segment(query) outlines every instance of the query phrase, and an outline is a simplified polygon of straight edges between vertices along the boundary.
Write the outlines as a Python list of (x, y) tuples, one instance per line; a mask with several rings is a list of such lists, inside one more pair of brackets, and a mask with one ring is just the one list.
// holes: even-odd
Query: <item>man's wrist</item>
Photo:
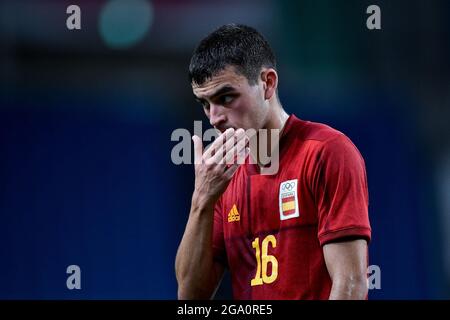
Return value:
[(192, 198), (191, 211), (202, 212), (214, 210), (214, 208), (215, 202), (209, 198), (204, 195), (200, 194), (196, 191), (194, 191)]

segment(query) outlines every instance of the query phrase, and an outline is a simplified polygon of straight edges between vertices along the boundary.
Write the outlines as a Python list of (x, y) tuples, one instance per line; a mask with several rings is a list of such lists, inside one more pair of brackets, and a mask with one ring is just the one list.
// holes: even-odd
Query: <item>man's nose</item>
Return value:
[(210, 106), (210, 116), (209, 121), (210, 119), (210, 124), (214, 127), (219, 127), (220, 125), (221, 124), (225, 122), (226, 118), (224, 113), (223, 112), (223, 108), (224, 107), (212, 104)]

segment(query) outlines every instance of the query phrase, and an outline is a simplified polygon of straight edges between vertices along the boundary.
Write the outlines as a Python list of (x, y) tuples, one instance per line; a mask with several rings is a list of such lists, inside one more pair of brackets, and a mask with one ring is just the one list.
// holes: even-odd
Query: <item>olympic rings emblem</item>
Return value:
[(283, 190), (281, 191), (289, 191), (293, 190), (294, 186), (295, 186), (295, 182), (292, 182), (288, 183), (284, 183), (281, 189)]

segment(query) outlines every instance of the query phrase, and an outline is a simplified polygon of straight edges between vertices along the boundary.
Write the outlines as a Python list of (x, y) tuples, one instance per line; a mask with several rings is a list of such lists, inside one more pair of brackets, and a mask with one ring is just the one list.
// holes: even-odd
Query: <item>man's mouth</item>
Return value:
[[(220, 133), (224, 133), (227, 129), (232, 128), (234, 127), (215, 127), (216, 130), (220, 131)], [(234, 129), (236, 130), (235, 127)]]

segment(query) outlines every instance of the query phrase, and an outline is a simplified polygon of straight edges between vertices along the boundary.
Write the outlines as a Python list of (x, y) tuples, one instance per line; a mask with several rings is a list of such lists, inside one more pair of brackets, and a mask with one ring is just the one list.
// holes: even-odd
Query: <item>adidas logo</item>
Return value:
[(233, 205), (233, 206), (229, 213), (228, 214), (228, 222), (232, 222), (239, 221), (240, 219), (240, 215), (236, 207), (236, 205)]

